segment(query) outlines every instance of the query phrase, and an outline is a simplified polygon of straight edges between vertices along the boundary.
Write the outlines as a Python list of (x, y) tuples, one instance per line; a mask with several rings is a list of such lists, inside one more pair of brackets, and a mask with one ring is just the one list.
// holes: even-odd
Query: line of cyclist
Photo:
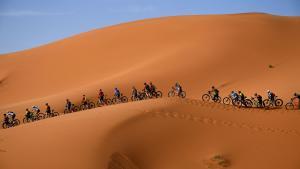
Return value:
[[(230, 94), (230, 98), (233, 102), (236, 101), (240, 101), (242, 105), (248, 106), (246, 104), (246, 98), (247, 98), (242, 91), (236, 91), (238, 92), (233, 91), (232, 90)], [(212, 86), (210, 91), (208, 93), (212, 95), (212, 100), (215, 101), (216, 101), (220, 98), (219, 94), (219, 90)], [(263, 107), (264, 103), (263, 101), (263, 97), (260, 95), (256, 93), (255, 92), (254, 97), (251, 97), (251, 100), (257, 100), (257, 103), (259, 107)], [(277, 95), (273, 92), (269, 90), (267, 90), (267, 94), (269, 101), (275, 105), (275, 103)], [(294, 93), (292, 100), (297, 99), (298, 99), (300, 103), (300, 95), (300, 94), (296, 93)], [(300, 104), (299, 105), (298, 104), (300, 110)]]
[[(145, 81), (144, 86), (144, 87), (140, 93), (133, 85), (132, 90), (132, 97), (135, 98), (139, 98), (138, 100), (142, 100), (140, 97), (141, 93), (143, 92), (146, 96), (150, 98), (157, 95), (157, 88), (151, 81), (148, 85)], [(246, 102), (246, 100), (245, 102), (246, 97), (243, 92), (239, 91), (235, 92), (235, 91), (230, 92), (230, 97), (233, 103), (235, 101), (240, 101), (242, 105), (244, 104), (245, 106)], [(30, 119), (31, 119), (36, 116), (41, 112), (40, 108), (37, 106), (32, 106), (32, 110), (26, 109), (25, 118)], [(15, 113), (11, 111), (8, 111), (8, 112), (4, 114), (4, 123), (10, 124), (14, 122), (16, 117)], [(213, 86), (212, 86), (210, 91), (208, 92), (211, 96), (213, 101), (217, 101), (220, 98), (219, 93), (220, 93), (218, 89)], [(104, 104), (108, 103), (105, 100), (105, 95), (102, 89), (100, 89), (98, 93), (98, 102)], [(182, 87), (177, 81), (174, 86), (172, 88), (175, 93), (176, 93), (178, 97), (183, 91)], [(255, 99), (257, 100), (257, 104), (261, 106), (264, 105), (262, 96), (256, 93), (253, 95), (255, 96), (250, 99)], [(74, 104), (68, 99), (66, 99), (66, 102), (65, 109), (69, 111), (70, 112), (74, 112), (73, 108)], [(267, 89), (267, 95), (270, 102), (275, 102), (276, 95), (271, 91)], [(45, 113), (50, 117), (53, 112), (50, 106), (47, 102), (45, 105)], [(118, 88), (114, 88), (114, 96), (116, 99), (120, 99), (122, 95), (122, 94)], [(89, 100), (87, 99), (86, 95), (83, 95), (81, 103), (83, 106), (87, 106), (89, 104)], [(300, 102), (300, 94), (294, 93), (294, 97), (293, 98), (299, 99)], [(299, 105), (299, 110), (300, 108), (300, 103)]]

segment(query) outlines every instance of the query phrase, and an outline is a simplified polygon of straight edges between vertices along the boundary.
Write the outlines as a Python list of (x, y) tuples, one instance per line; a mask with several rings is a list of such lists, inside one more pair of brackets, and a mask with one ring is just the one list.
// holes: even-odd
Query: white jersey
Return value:
[(37, 106), (33, 106), (32, 109), (36, 112), (40, 111), (39, 107)]
[(7, 114), (8, 116), (12, 116), (16, 114), (13, 112), (8, 112)]

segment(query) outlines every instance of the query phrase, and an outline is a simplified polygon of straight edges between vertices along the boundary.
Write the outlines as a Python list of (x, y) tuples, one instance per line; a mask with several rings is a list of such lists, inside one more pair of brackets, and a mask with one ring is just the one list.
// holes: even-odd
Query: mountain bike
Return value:
[(112, 104), (112, 100), (107, 97), (107, 94), (106, 96), (105, 94), (104, 99), (105, 100), (101, 101), (100, 100), (98, 97), (97, 103), (96, 103), (98, 107), (100, 107), (106, 105), (111, 105)]
[(65, 106), (64, 113), (65, 114), (71, 113), (79, 111), (79, 107), (74, 104), (71, 105), (71, 110), (70, 110), (66, 107)]
[(202, 100), (205, 102), (209, 102), (211, 100), (217, 103), (221, 103), (222, 100), (220, 96), (219, 96), (216, 98), (215, 99), (211, 91), (208, 91), (208, 93), (203, 95), (202, 96)]
[(95, 108), (95, 103), (89, 100), (88, 99), (86, 104), (82, 103), (81, 102), (80, 109), (80, 110), (84, 110), (91, 109)]
[[(291, 110), (298, 109), (296, 107), (297, 103), (296, 102), (297, 98), (293, 97), (295, 98), (291, 98), (291, 100), (287, 103), (286, 103), (285, 107), (287, 110)], [(298, 106), (299, 108), (299, 105)]]
[(115, 96), (114, 97), (112, 100), (112, 102), (113, 104), (124, 103), (128, 102), (128, 99), (125, 95), (124, 97), (122, 93), (119, 98)]
[(10, 121), (8, 123), (3, 121), (2, 124), (2, 128), (4, 129), (14, 127), (20, 125), (20, 120), (16, 119), (12, 120), (8, 120)]
[(173, 86), (172, 88), (168, 93), (168, 97), (173, 97), (177, 96), (181, 98), (185, 98), (186, 96), (186, 92), (185, 91), (181, 91), (179, 94), (177, 91)]
[(274, 101), (271, 101), (270, 99), (266, 99), (263, 101), (263, 105), (264, 103), (265, 107), (270, 107), (268, 108), (275, 107), (281, 107), (283, 104), (283, 100), (282, 99), (278, 99), (278, 98), (276, 95), (274, 98)]

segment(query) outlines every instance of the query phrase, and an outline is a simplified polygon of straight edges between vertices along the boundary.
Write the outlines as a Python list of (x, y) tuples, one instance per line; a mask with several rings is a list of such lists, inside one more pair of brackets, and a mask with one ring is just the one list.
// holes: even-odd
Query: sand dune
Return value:
[[(182, 100), (165, 98), (105, 107), (56, 117), (0, 131), (0, 169), (11, 169), (59, 168), (88, 169), (104, 168), (113, 169), (164, 169), (168, 168), (179, 169), (187, 168), (194, 169), (222, 169), (224, 164), (233, 169), (299, 169), (300, 137), (299, 111), (240, 109), (220, 104), (203, 103), (197, 99), (212, 85), (218, 86), (223, 96), (233, 89), (242, 90), (249, 95), (258, 92), (264, 94), (269, 88), (286, 100), (299, 88), (297, 76), (300, 72), (299, 64), (300, 60), (300, 17), (285, 17), (254, 13), (248, 14), (169, 17), (139, 21), (113, 26), (88, 32), (37, 48), (0, 56), (0, 113), (10, 110), (16, 111), (19, 118), (23, 117), (25, 108), (35, 105), (43, 106), (46, 101), (61, 113), (66, 97), (78, 103), (82, 94), (87, 94), (91, 99), (95, 99), (98, 89), (102, 88), (110, 96), (114, 87), (118, 87), (128, 96), (132, 85), (141, 88), (144, 81), (152, 81), (166, 94), (170, 87), (176, 81), (180, 82), (186, 91), (189, 99)], [(268, 68), (271, 64), (275, 68)]]

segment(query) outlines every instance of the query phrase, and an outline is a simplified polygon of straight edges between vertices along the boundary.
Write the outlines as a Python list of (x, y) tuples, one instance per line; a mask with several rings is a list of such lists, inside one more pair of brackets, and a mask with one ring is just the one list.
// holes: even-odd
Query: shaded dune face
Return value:
[[(300, 39), (299, 31), (300, 26), (298, 17), (284, 17), (261, 14), (239, 15), (185, 16), (152, 19), (123, 24), (83, 33), (76, 36), (36, 48), (6, 55), (0, 55), (0, 93), (0, 111), (14, 110), (22, 115), (25, 108), (36, 104), (42, 106), (46, 101), (61, 112), (66, 98), (78, 103), (82, 94), (87, 94), (89, 98), (96, 100), (97, 91), (101, 88), (110, 96), (114, 87), (119, 87), (125, 95), (129, 95), (132, 85), (141, 88), (144, 81), (153, 81), (166, 94), (175, 81), (180, 82), (188, 93), (188, 97), (197, 98), (213, 84), (221, 90), (221, 94), (225, 95), (233, 89), (242, 90), (249, 95), (258, 92), (265, 96), (267, 89), (273, 90), (280, 96), (287, 100), (298, 88), (299, 81), (294, 76), (300, 73), (299, 67)], [(269, 68), (270, 64), (274, 68)]]

